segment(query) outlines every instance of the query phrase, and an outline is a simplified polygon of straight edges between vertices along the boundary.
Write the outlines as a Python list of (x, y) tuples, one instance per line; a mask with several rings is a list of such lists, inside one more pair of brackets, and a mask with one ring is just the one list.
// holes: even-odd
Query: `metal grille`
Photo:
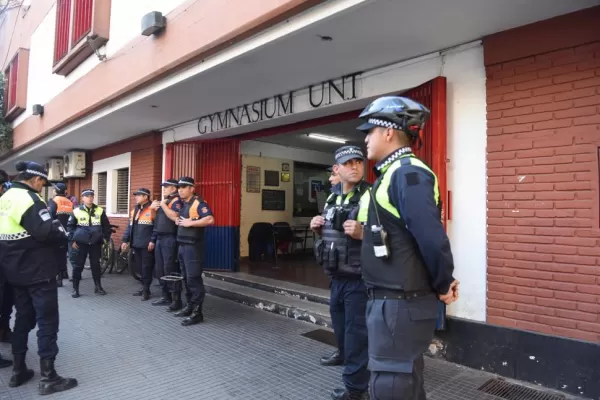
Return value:
[(499, 378), (495, 378), (489, 380), (476, 390), (505, 399), (510, 400), (563, 400), (567, 398), (562, 395), (550, 393), (512, 383)]
[(54, 64), (58, 63), (69, 51), (69, 43), (71, 16), (71, 0), (58, 0), (56, 8), (56, 28), (55, 35), (54, 58)]
[(96, 194), (97, 204), (102, 207), (106, 207), (107, 182), (107, 172), (97, 173), (97, 187)]
[(82, 38), (90, 32), (92, 23), (93, 4), (93, 0), (78, 0), (74, 2), (74, 20), (72, 26), (73, 31), (72, 34), (72, 40), (71, 47), (75, 46)]
[(129, 209), (129, 201), (130, 197), (129, 192), (129, 168), (126, 168), (117, 170), (117, 195), (116, 214), (127, 214)]

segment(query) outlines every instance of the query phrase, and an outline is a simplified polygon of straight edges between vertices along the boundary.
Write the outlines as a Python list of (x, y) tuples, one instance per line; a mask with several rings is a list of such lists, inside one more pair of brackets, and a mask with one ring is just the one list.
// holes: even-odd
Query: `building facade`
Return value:
[[(45, 163), (61, 172), (72, 194), (93, 186), (113, 223), (125, 227), (133, 188), (148, 187), (157, 199), (163, 177), (195, 175), (199, 190), (215, 211), (217, 225), (207, 230), (206, 268), (235, 271), (248, 252), (247, 237), (254, 222), (301, 221), (294, 199), (294, 163), (331, 164), (331, 153), (289, 141), (327, 128), (347, 132), (362, 108), (379, 95), (404, 94), (428, 105), (433, 110), (420, 155), (430, 163), (442, 182), (445, 224), (452, 243), (457, 277), (461, 282), (461, 299), (448, 308), (448, 329), (439, 335), (447, 360), (587, 396), (600, 396), (600, 373), (595, 365), (600, 349), (600, 205), (599, 201), (600, 112), (600, 1), (580, 0), (540, 8), (536, 1), (519, 2), (519, 12), (491, 1), (457, 0), (440, 4), (432, 0), (409, 6), (380, 0), (267, 0), (226, 2), (182, 0), (131, 2), (103, 0), (39, 0), (7, 8), (0, 18), (0, 54), (5, 81), (5, 119), (13, 125), (13, 150), (0, 156), (0, 168), (13, 172), (15, 161), (25, 158)], [(272, 189), (276, 206), (266, 208), (252, 172), (281, 172), (282, 179)], [(153, 17), (156, 34), (142, 35), (142, 18)], [(82, 158), (79, 167), (72, 160), (65, 177), (65, 155)], [(398, 15), (413, 16), (399, 24)], [(259, 186), (267, 186), (259, 174)]]

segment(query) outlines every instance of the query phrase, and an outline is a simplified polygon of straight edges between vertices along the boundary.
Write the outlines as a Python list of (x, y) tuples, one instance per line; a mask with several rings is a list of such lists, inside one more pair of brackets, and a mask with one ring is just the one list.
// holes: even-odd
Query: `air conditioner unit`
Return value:
[(47, 160), (46, 165), (46, 169), (48, 172), (48, 177), (49, 181), (53, 181), (55, 182), (63, 180), (63, 171), (64, 173), (63, 158), (52, 158)]
[(85, 177), (86, 173), (86, 161), (85, 152), (73, 151), (68, 153), (63, 157), (64, 165), (64, 169), (63, 178), (81, 178)]

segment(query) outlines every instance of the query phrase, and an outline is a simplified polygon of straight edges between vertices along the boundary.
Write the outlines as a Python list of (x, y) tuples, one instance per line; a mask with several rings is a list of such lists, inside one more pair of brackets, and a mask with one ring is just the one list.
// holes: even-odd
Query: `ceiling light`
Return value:
[(309, 132), (308, 137), (315, 139), (332, 142), (337, 143), (345, 144), (347, 141), (343, 139), (336, 137), (330, 136), (314, 133), (310, 133)]

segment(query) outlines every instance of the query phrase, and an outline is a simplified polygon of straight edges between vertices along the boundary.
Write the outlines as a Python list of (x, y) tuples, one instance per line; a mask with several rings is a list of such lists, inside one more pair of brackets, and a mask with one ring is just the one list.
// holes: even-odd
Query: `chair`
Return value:
[(290, 243), (292, 246), (292, 252), (295, 251), (296, 244), (303, 244), (305, 239), (295, 236), (293, 231), (289, 223), (285, 222), (277, 222), (273, 224), (273, 228), (275, 235), (276, 251), (281, 248), (285, 248), (286, 252), (289, 253)]
[(276, 259), (276, 246), (274, 229), (272, 223), (258, 222), (253, 224), (248, 234), (249, 256), (249, 261), (259, 261), (263, 260), (263, 254), (265, 260), (272, 259)]

